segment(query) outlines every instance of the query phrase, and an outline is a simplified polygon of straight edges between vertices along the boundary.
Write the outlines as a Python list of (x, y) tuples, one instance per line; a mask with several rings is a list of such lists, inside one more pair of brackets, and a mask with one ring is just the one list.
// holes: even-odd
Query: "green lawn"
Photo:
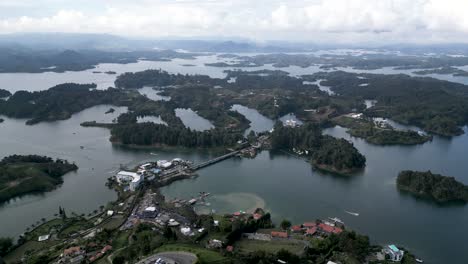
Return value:
[(256, 240), (242, 239), (234, 244), (236, 249), (242, 252), (248, 253), (258, 251), (264, 251), (270, 253), (276, 253), (282, 249), (284, 249), (290, 252), (298, 255), (303, 252), (304, 244), (296, 241), (284, 240), (260, 241)]
[(103, 224), (99, 225), (99, 227), (106, 229), (113, 230), (117, 228), (122, 224), (124, 223), (126, 219), (122, 216), (115, 216), (119, 218), (112, 218)]
[(44, 223), (28, 233), (27, 232), (26, 239), (29, 240), (37, 240), (39, 236), (44, 235), (50, 234), (50, 230), (53, 228), (59, 229), (59, 227), (63, 224), (63, 220), (61, 218), (57, 218)]
[(196, 246), (197, 245), (185, 244), (168, 244), (162, 246), (156, 250), (157, 253), (161, 252), (176, 251), (182, 251), (191, 253), (195, 254), (198, 258), (200, 263), (221, 263), (228, 262), (230, 259), (221, 255), (220, 253)]

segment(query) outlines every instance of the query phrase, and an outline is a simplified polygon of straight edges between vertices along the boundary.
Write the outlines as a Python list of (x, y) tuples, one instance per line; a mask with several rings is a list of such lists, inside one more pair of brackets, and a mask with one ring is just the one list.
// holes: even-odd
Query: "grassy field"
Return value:
[(296, 241), (286, 240), (259, 241), (257, 240), (242, 239), (235, 243), (235, 248), (240, 251), (244, 253), (259, 251), (264, 251), (270, 253), (276, 253), (282, 249), (283, 249), (295, 254), (302, 254), (304, 246), (304, 244)]
[(107, 229), (112, 230), (117, 228), (122, 224), (125, 222), (126, 218), (125, 218), (122, 216), (115, 216), (103, 224), (102, 224), (98, 226), (104, 229)]
[(14, 250), (4, 257), (4, 261), (7, 263), (14, 263), (19, 262), (26, 252), (30, 252), (42, 249), (51, 247), (60, 242), (54, 241), (41, 242), (33, 241), (29, 241)]
[(182, 251), (192, 253), (196, 255), (199, 259), (200, 264), (201, 263), (221, 263), (228, 262), (230, 259), (223, 256), (220, 253), (199, 247), (189, 244), (168, 244), (162, 246), (156, 250), (157, 253), (161, 252), (176, 251)]
[(26, 239), (29, 240), (37, 240), (39, 236), (49, 234), (51, 229), (54, 228), (59, 229), (60, 226), (64, 223), (62, 219), (61, 218), (57, 218), (49, 221), (37, 227), (26, 235)]

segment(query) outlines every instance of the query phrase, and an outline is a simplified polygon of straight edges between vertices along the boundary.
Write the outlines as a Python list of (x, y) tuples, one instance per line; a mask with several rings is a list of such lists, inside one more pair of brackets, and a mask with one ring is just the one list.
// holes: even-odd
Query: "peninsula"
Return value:
[(63, 182), (62, 176), (69, 172), (78, 170), (78, 168), (75, 164), (71, 164), (67, 161), (58, 159), (54, 161), (53, 158), (35, 155), (14, 155), (3, 158), (0, 162), (0, 203), (7, 201), (12, 198), (31, 193), (38, 193), (50, 191)]

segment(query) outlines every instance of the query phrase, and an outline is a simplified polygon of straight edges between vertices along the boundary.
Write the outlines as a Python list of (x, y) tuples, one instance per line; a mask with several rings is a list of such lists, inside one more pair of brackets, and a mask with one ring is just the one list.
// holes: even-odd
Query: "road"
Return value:
[(186, 252), (182, 252), (176, 251), (178, 252), (167, 252), (159, 253), (155, 255), (149, 257), (143, 260), (138, 262), (137, 264), (154, 264), (158, 258), (165, 260), (167, 264), (193, 264), (197, 261), (197, 257), (194, 254)]

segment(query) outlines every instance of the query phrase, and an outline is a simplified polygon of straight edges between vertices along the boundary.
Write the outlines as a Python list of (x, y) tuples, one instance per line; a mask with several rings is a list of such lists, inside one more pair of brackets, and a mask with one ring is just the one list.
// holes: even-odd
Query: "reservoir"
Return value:
[[(325, 130), (327, 134), (348, 139), (367, 157), (367, 168), (362, 172), (349, 177), (344, 177), (316, 171), (305, 161), (280, 152), (263, 151), (254, 159), (232, 158), (201, 170), (197, 178), (173, 183), (162, 190), (168, 198), (188, 198), (197, 195), (201, 190), (213, 194), (208, 200), (211, 206), (197, 207), (200, 212), (231, 212), (265, 206), (278, 224), (284, 217), (296, 224), (318, 218), (340, 217), (349, 228), (370, 236), (373, 241), (380, 244), (393, 243), (404, 246), (429, 263), (444, 263), (448, 259), (455, 263), (463, 263), (468, 257), (466, 242), (468, 235), (468, 206), (455, 204), (443, 206), (399, 192), (395, 183), (398, 172), (405, 169), (426, 170), (454, 177), (459, 181), (468, 184), (468, 134), (448, 139), (437, 137), (431, 142), (415, 146), (376, 146), (368, 144), (363, 140), (350, 137), (343, 128), (336, 127)], [(0, 124), (0, 157), (15, 154), (36, 154), (66, 159), (77, 164), (80, 169), (64, 176), (64, 183), (53, 191), (40, 195), (28, 195), (0, 205), (0, 236), (17, 236), (41, 218), (52, 218), (60, 206), (71, 212), (87, 214), (116, 198), (116, 194), (105, 186), (106, 180), (122, 166), (132, 166), (145, 161), (179, 157), (197, 162), (207, 160), (220, 154), (201, 150), (169, 149), (133, 149), (111, 145), (109, 141), (110, 132), (105, 128), (81, 127), (80, 123), (86, 121), (110, 122), (128, 109), (116, 107), (114, 113), (104, 114), (111, 106), (106, 105), (90, 108), (74, 115), (68, 120), (25, 126), (25, 120), (5, 118), (5, 122)], [(114, 84), (115, 75), (90, 73), (79, 72), (28, 74), (0, 74), (0, 87), (12, 91), (21, 89), (32, 90), (42, 90), (65, 81), (76, 81), (82, 83), (97, 82), (100, 89)], [(118, 72), (143, 70), (149, 68), (161, 68), (171, 72), (207, 74), (222, 78), (226, 68), (204, 67), (204, 63), (219, 60), (215, 57), (205, 56), (195, 60), (174, 60), (170, 62), (152, 62), (142, 61), (134, 64), (116, 65), (99, 65), (101, 71), (113, 70)], [(257, 131), (269, 130), (275, 122), (241, 106), (236, 106), (237, 110), (244, 113), (252, 123), (251, 128)], [(208, 120), (194, 121), (198, 114), (183, 109), (180, 116), (186, 116), (187, 126), (199, 130), (209, 129), (213, 126)], [(155, 96), (152, 100), (162, 100), (149, 88), (141, 91)], [(359, 216), (349, 215), (346, 211), (359, 213)], [(182, 66), (186, 62), (197, 66)], [(308, 71), (301, 68), (300, 73)], [(159, 120), (143, 119), (155, 122)]]

